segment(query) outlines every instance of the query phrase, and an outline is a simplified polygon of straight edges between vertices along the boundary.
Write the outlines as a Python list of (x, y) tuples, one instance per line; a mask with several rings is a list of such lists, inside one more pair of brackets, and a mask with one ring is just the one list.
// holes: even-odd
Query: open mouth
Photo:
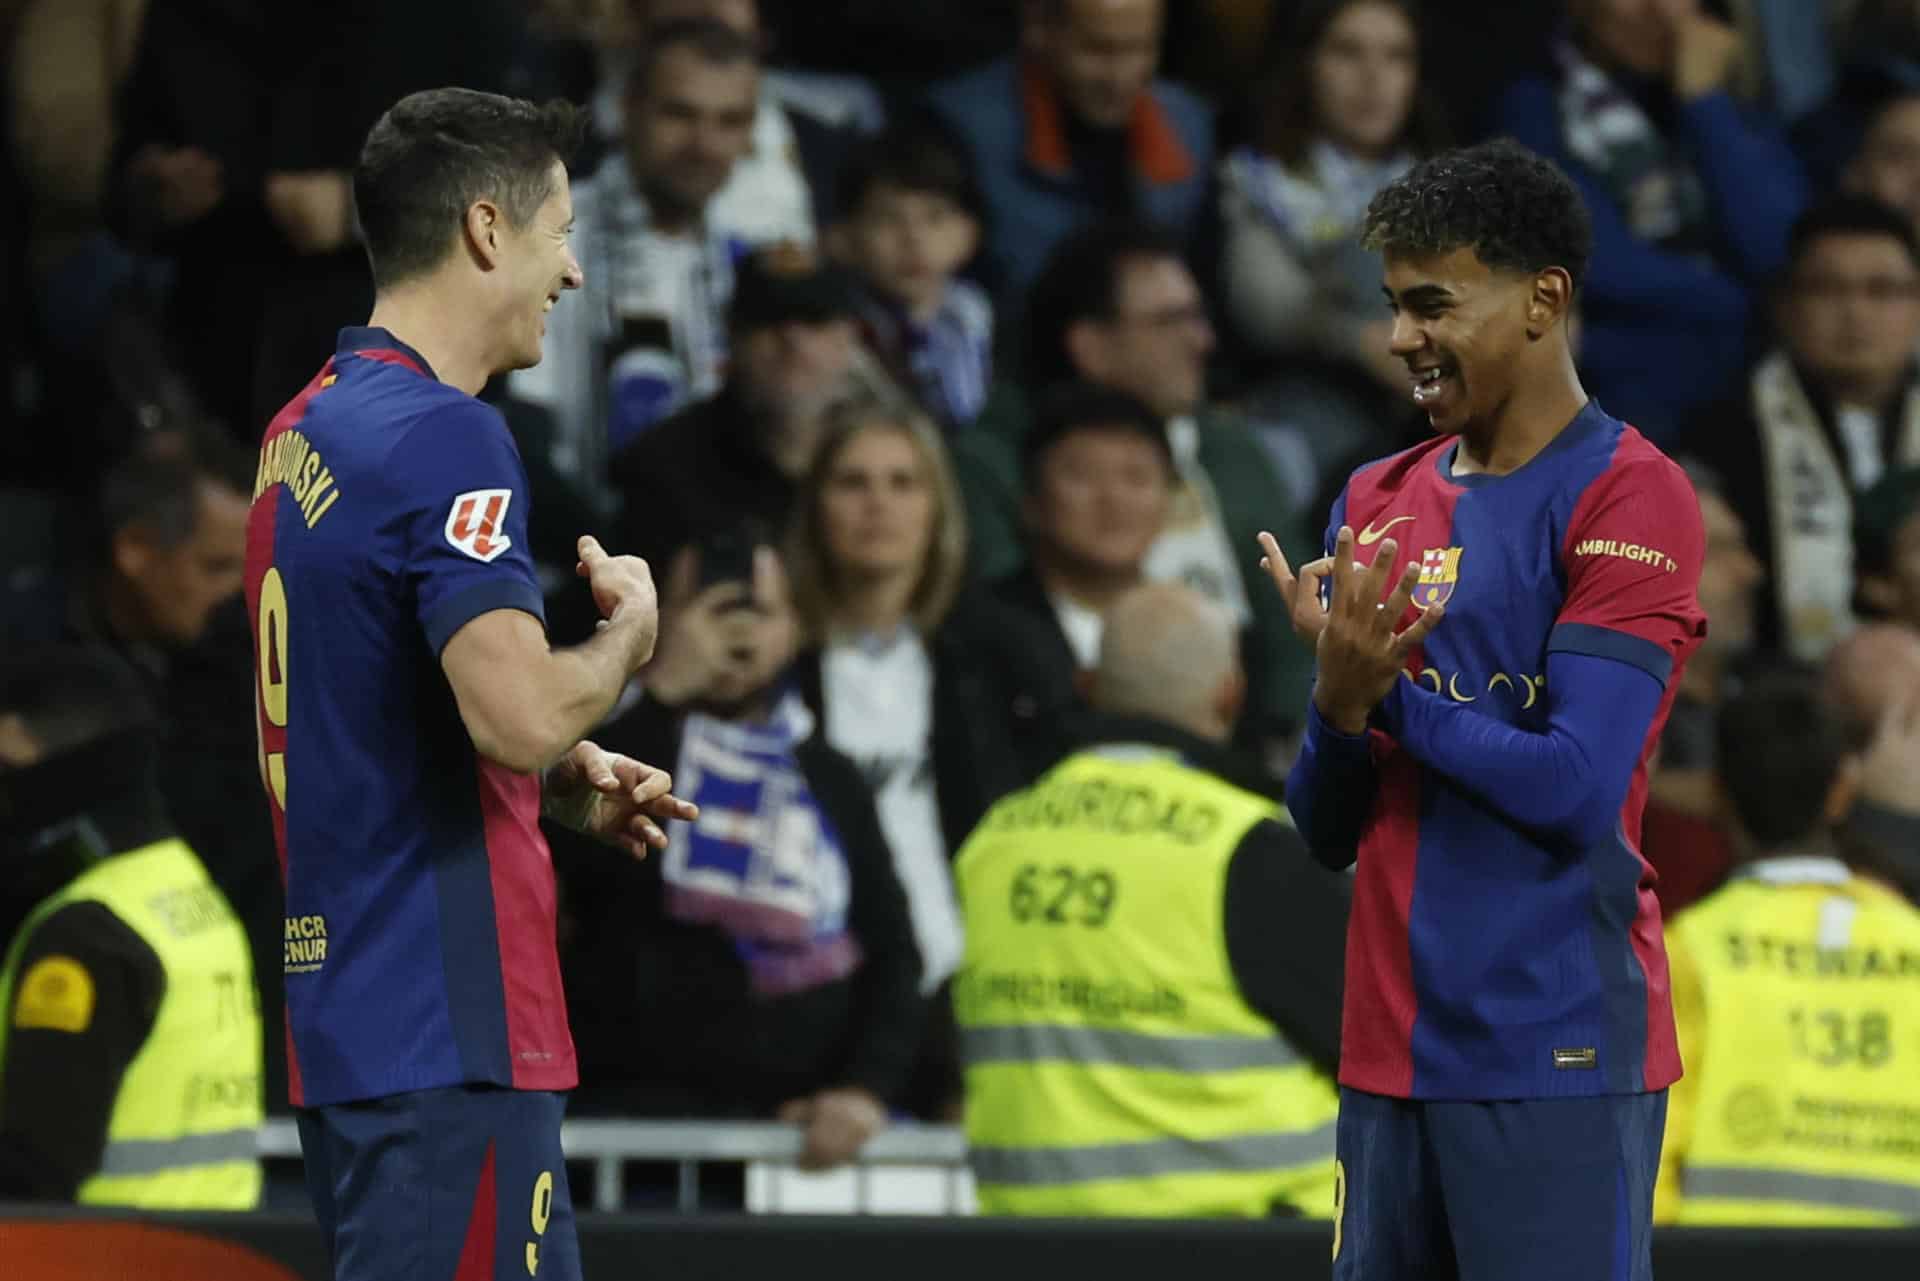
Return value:
[(1412, 399), (1418, 405), (1425, 408), (1435, 405), (1457, 381), (1455, 367), (1449, 362), (1441, 362), (1433, 365), (1410, 369)]

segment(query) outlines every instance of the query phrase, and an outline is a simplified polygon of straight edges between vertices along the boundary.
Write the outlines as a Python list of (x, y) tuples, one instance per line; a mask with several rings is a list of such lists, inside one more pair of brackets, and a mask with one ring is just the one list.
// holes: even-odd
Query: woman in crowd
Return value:
[(1420, 37), (1414, 0), (1317, 0), (1299, 14), (1253, 113), (1255, 143), (1230, 153), (1222, 169), (1223, 248), (1221, 290), (1234, 334), (1249, 359), (1260, 419), (1277, 422), (1294, 447), (1280, 446), (1283, 470), (1299, 479), (1302, 466), (1344, 477), (1346, 457), (1390, 444), (1380, 433), (1406, 395), (1406, 370), (1388, 351), (1389, 320), (1381, 303), (1379, 261), (1359, 244), (1366, 206), (1377, 191), (1445, 142), (1439, 107), (1420, 84)]
[(868, 780), (907, 900), (922, 961), (922, 990), (936, 998), (933, 1026), (911, 1094), (914, 1110), (937, 1115), (958, 1097), (958, 1075), (944, 986), (961, 957), (962, 933), (947, 860), (993, 800), (1029, 781), (1049, 762), (1061, 708), (1074, 697), (1069, 673), (1052, 671), (1037, 658), (1047, 650), (1026, 623), (982, 598), (960, 596), (966, 538), (962, 507), (938, 431), (919, 411), (891, 398), (864, 396), (832, 409), (822, 442), (799, 496), (787, 557), (809, 648), (798, 664), (798, 686), (818, 716), (827, 742), (857, 763)]

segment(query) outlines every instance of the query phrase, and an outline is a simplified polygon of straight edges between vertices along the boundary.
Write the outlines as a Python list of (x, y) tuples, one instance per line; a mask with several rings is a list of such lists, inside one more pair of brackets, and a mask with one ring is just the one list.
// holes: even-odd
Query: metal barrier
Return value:
[[(672, 1163), (677, 1169), (676, 1208), (685, 1214), (700, 1210), (699, 1166), (711, 1163), (741, 1163), (764, 1174), (760, 1208), (778, 1213), (792, 1183), (779, 1175), (796, 1166), (802, 1147), (801, 1129), (787, 1124), (696, 1121), (649, 1121), (583, 1118), (563, 1121), (560, 1141), (567, 1158), (591, 1164), (594, 1172), (592, 1206), (600, 1211), (625, 1209), (627, 1161)], [(914, 1207), (926, 1212), (958, 1214), (967, 1212), (972, 1201), (964, 1135), (957, 1127), (902, 1122), (880, 1132), (863, 1148), (851, 1172), (853, 1188), (851, 1211), (869, 1213), (876, 1205), (875, 1171), (938, 1171), (941, 1192), (939, 1205)], [(289, 1118), (269, 1118), (260, 1130), (259, 1151), (264, 1159), (300, 1159), (297, 1125)], [(812, 1212), (824, 1208), (816, 1202), (803, 1207)]]

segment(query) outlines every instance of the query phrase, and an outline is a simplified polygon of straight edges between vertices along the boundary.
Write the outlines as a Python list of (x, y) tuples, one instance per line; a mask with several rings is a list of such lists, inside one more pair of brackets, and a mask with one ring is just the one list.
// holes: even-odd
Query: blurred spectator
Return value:
[(731, 356), (725, 385), (714, 395), (694, 403), (640, 437), (613, 460), (613, 479), (626, 498), (624, 547), (656, 564), (666, 565), (678, 549), (704, 536), (757, 520), (768, 534), (786, 527), (799, 479), (811, 464), (824, 410), (848, 392), (861, 361), (852, 288), (840, 272), (822, 263), (812, 251), (794, 245), (764, 249), (740, 264), (729, 314)]
[[(94, 526), (64, 533), (67, 558), (11, 576), (0, 596), (0, 654), (43, 645), (94, 645), (127, 663), (160, 713), (158, 782), (168, 815), (252, 931), (265, 1007), (279, 1009), (281, 888), (265, 806), (258, 803), (254, 712), (250, 696), (251, 640), (240, 597), (246, 526), (257, 457), (215, 432), (165, 432), (141, 439), (103, 475), (88, 519)], [(285, 1066), (281, 1038), (274, 1036), (268, 1052), (272, 1083)]]
[(914, 1112), (942, 1116), (959, 1097), (958, 1060), (945, 984), (959, 960), (962, 939), (948, 859), (993, 800), (1030, 781), (1048, 764), (1071, 686), (1034, 657), (1046, 646), (1051, 629), (997, 607), (977, 593), (961, 594), (965, 549), (965, 514), (934, 425), (908, 409), (864, 398), (835, 406), (797, 502), (788, 557), (808, 649), (797, 667), (797, 683), (829, 744), (855, 761), (869, 783), (911, 912), (922, 963), (922, 991), (935, 997), (929, 1036), (907, 1102)]
[(1125, 392), (1083, 383), (1055, 385), (1038, 407), (1024, 444), (1025, 495), (1022, 508), (1027, 563), (1020, 569), (992, 584), (999, 600), (1034, 619), (1052, 622), (1049, 662), (1063, 674), (1089, 672), (1097, 665), (1106, 611), (1120, 596), (1146, 580), (1147, 557), (1167, 525), (1176, 473), (1163, 422), (1153, 410)]
[[(764, 71), (756, 89), (756, 104), (744, 154), (713, 199), (709, 221), (718, 231), (757, 244), (789, 240), (812, 244), (818, 221), (832, 208), (834, 176), (853, 138), (847, 121), (821, 113), (817, 95), (807, 94), (789, 77)], [(621, 106), (635, 60), (646, 58), (657, 28), (691, 20), (724, 24), (762, 51), (766, 44), (758, 0), (618, 0), (624, 11), (603, 51), (600, 89), (595, 95), (594, 112), (598, 128), (608, 142), (617, 145), (625, 114)]]
[(1904, 213), (1920, 235), (1920, 88), (1891, 96), (1878, 107), (1866, 125), (1864, 135), (1841, 177), (1845, 189), (1852, 193), (1873, 197)]
[[(1842, 863), (1835, 833), (1853, 803), (1861, 770), (1838, 720), (1823, 709), (1810, 681), (1779, 676), (1757, 682), (1726, 707), (1720, 727), (1720, 781), (1738, 836), (1741, 864), (1732, 882), (1677, 918), (1667, 930), (1676, 1022), (1687, 1075), (1671, 1089), (1655, 1220), (1688, 1224), (1873, 1226), (1920, 1222), (1920, 1167), (1905, 1144), (1902, 1119), (1920, 1106), (1920, 1078), (1896, 1065), (1920, 1011), (1907, 963), (1920, 952), (1920, 910), (1877, 877)], [(1920, 711), (1911, 698), (1903, 714)]]
[(363, 320), (372, 304), (371, 278), (354, 230), (349, 174), (367, 130), (382, 111), (409, 91), (449, 84), (486, 89), (503, 87), (526, 14), (521, 0), (329, 0), (322, 16), (306, 5), (238, 3), (233, 0), (150, 0), (132, 68), (117, 103), (116, 136), (107, 189), (109, 223), (138, 248), (170, 258), (177, 269), (166, 307), (177, 352), (203, 402), (238, 438), (251, 442), (332, 353), (338, 328)]
[(1026, 289), (1063, 237), (1104, 216), (1139, 215), (1177, 230), (1183, 238), (1195, 232), (1213, 161), (1213, 127), (1209, 110), (1182, 90), (1156, 80), (1164, 0), (1027, 0), (1020, 53), (933, 87), (927, 103), (966, 144), (985, 197), (988, 240), (983, 265), (989, 283), (1004, 294)]
[(1783, 261), (1789, 227), (1805, 200), (1802, 172), (1774, 122), (1739, 107), (1727, 90), (1738, 65), (1741, 38), (1733, 28), (1703, 12), (1700, 0), (1573, 0), (1571, 32), (1554, 46), (1552, 72), (1521, 79), (1503, 94), (1496, 112), (1496, 128), (1558, 162), (1581, 188), (1593, 217), (1595, 246), (1592, 274), (1583, 285), (1582, 376), (1595, 398), (1663, 444), (1695, 409), (1723, 392), (1745, 363), (1752, 291), (1770, 280)]
[(659, 641), (641, 702), (602, 729), (597, 740), (613, 751), (647, 750), (675, 763), (676, 792), (701, 806), (699, 819), (675, 826), (665, 854), (635, 865), (586, 851), (566, 874), (566, 897), (574, 924), (569, 992), (582, 1066), (577, 1109), (692, 1116), (779, 1116), (807, 1127), (804, 1165), (821, 1168), (847, 1161), (880, 1127), (905, 1085), (921, 1027), (920, 969), (909, 912), (868, 790), (856, 765), (823, 742), (813, 716), (783, 678), (795, 653), (797, 625), (778, 558), (769, 547), (754, 548), (750, 559), (721, 564), (711, 543), (678, 556), (668, 577)]
[(1855, 630), (1833, 650), (1824, 669), (1823, 694), (1830, 707), (1843, 718), (1858, 743), (1864, 744), (1858, 802), (1850, 815), (1845, 834), (1849, 849), (1893, 880), (1913, 902), (1920, 903), (1920, 633), (1899, 624), (1868, 624)]
[(1765, 573), (1748, 542), (1744, 525), (1728, 503), (1719, 477), (1697, 461), (1681, 460), (1699, 501), (1707, 544), (1697, 593), (1708, 622), (1707, 635), (1688, 663), (1660, 739), (1657, 766), (1650, 774), (1648, 803), (1643, 818), (1641, 849), (1658, 874), (1655, 890), (1666, 918), (1718, 886), (1731, 864), (1733, 851), (1721, 819), (1715, 780), (1716, 725), (1724, 702), (1738, 689), (1737, 666), (1755, 648), (1757, 595)]
[(1279, 806), (1225, 754), (1243, 689), (1232, 619), (1180, 584), (1148, 584), (1114, 602), (1091, 694), (1099, 719), (1079, 750), (1029, 789), (999, 803), (959, 853), (956, 870), (969, 940), (955, 995), (967, 1066), (967, 1133), (983, 1212), (1033, 1215), (1200, 1216), (1331, 1215), (1341, 983), (1338, 962), (1348, 908), (1342, 879), (1313, 866)]
[(158, 749), (149, 706), (132, 674), (110, 654), (73, 648), (7, 653), (0, 670), (0, 902), (10, 928), (0, 933), (0, 1199), (181, 1210), (245, 1210), (257, 1206), (262, 1184), (255, 1132), (262, 1118), (262, 1032), (246, 933), (190, 846), (177, 837), (163, 814), (154, 780)]
[(1855, 574), (1858, 603), (1864, 616), (1890, 620), (1920, 632), (1920, 466), (1891, 470), (1857, 500), (1854, 519)]
[(969, 425), (984, 405), (991, 376), (994, 314), (984, 290), (956, 275), (979, 250), (981, 223), (979, 197), (965, 156), (940, 131), (922, 124), (898, 127), (869, 143), (851, 159), (838, 181), (844, 209), (830, 231), (829, 248), (862, 280), (861, 316), (864, 338), (899, 384), (914, 389), (923, 408), (949, 429)]
[(1019, 27), (1019, 11), (1029, 0), (839, 0), (829, 5), (784, 0), (768, 6), (767, 18), (784, 60), (799, 66), (855, 75), (875, 85), (890, 104), (917, 97), (929, 82), (998, 57), (1015, 43)]
[(1818, 661), (1850, 624), (1854, 590), (1853, 503), (1889, 469), (1920, 463), (1920, 386), (1916, 383), (1915, 350), (1920, 341), (1920, 248), (1907, 218), (1867, 197), (1836, 197), (1811, 209), (1795, 224), (1787, 273), (1775, 309), (1781, 345), (1758, 364), (1741, 396), (1705, 416), (1693, 433), (1693, 448), (1724, 477), (1728, 500), (1747, 527), (1773, 585), (1761, 617), (1761, 641), (1805, 661)]
[[(1294, 564), (1318, 557), (1319, 535), (1293, 506), (1251, 430), (1237, 413), (1207, 401), (1206, 368), (1214, 340), (1200, 288), (1167, 235), (1138, 223), (1106, 223), (1077, 233), (1059, 246), (1029, 296), (1023, 386), (1037, 396), (1057, 381), (1084, 380), (1130, 393), (1166, 423), (1177, 477), (1167, 527), (1145, 561), (1148, 578), (1182, 580), (1225, 607), (1246, 632), (1243, 648), (1250, 684), (1244, 746), (1287, 758), (1274, 744), (1287, 736), (1305, 708), (1311, 654), (1295, 641), (1277, 596), (1259, 577), (1255, 536), (1262, 528), (1274, 531)], [(1024, 482), (1019, 464), (1030, 413), (1022, 391), (1003, 376), (974, 430), (954, 439), (955, 464), (969, 508), (971, 572), (982, 580), (1006, 576), (1019, 565)]]
[(1282, 56), (1258, 94), (1255, 143), (1232, 151), (1221, 170), (1223, 254), (1219, 278), (1233, 337), (1251, 360), (1248, 379), (1281, 428), (1298, 441), (1293, 452), (1314, 461), (1296, 492), (1303, 500), (1318, 489), (1316, 477), (1350, 471), (1352, 465), (1387, 451), (1382, 420), (1405, 415), (1406, 367), (1387, 350), (1391, 322), (1380, 301), (1380, 258), (1360, 246), (1359, 227), (1372, 195), (1446, 141), (1438, 105), (1422, 87), (1420, 34), (1413, 0), (1316, 0), (1303, 8)]
[(719, 390), (727, 358), (726, 317), (736, 263), (748, 246), (711, 220), (712, 201), (750, 145), (758, 81), (757, 46), (722, 23), (690, 20), (654, 26), (626, 81), (624, 151), (608, 156), (591, 178), (574, 187), (574, 252), (587, 267), (585, 289), (550, 312), (543, 360), (506, 380), (510, 396), (547, 409), (553, 421), (547, 452), (555, 473), (571, 481), (588, 510), (604, 515), (613, 508), (605, 477), (608, 462), (663, 418)]
[(111, 292), (134, 266), (129, 253), (105, 233), (103, 196), (114, 139), (114, 100), (131, 66), (147, 0), (29, 0), (22, 7), (11, 50), (11, 144), (30, 195), (29, 263), (36, 311), (53, 343), (73, 354), (97, 341)]

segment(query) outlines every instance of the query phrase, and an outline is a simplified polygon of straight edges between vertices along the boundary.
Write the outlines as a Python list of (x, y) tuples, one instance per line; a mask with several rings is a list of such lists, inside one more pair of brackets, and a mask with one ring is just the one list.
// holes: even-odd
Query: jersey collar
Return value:
[(1733, 877), (1758, 879), (1775, 885), (1798, 884), (1816, 884), (1845, 885), (1852, 877), (1843, 861), (1830, 856), (1809, 855), (1793, 855), (1764, 858), (1751, 861), (1735, 871)]
[(385, 328), (366, 326), (349, 326), (339, 331), (335, 356), (357, 355), (410, 368), (423, 376), (438, 381), (437, 375), (427, 360), (417, 351), (400, 340)]

